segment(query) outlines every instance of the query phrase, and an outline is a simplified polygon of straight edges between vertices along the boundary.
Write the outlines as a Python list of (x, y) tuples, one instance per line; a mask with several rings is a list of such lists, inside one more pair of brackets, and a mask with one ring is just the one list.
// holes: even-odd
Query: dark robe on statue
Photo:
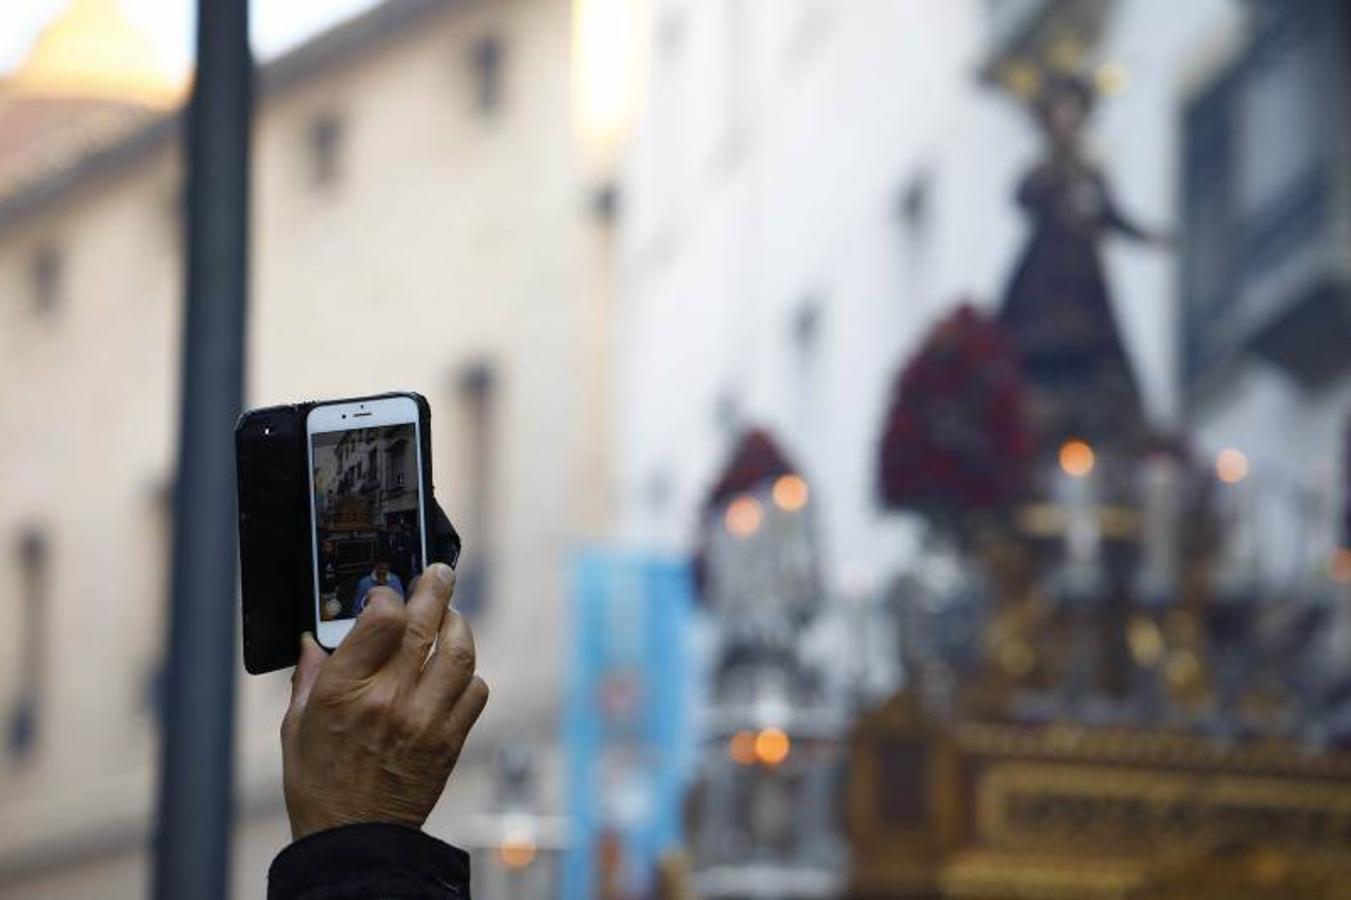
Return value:
[(1110, 230), (1143, 241), (1147, 236), (1116, 209), (1102, 174), (1079, 162), (1047, 163), (1031, 171), (1019, 188), (1018, 202), (1033, 221), (1033, 232), (1009, 286), (999, 317), (1020, 356), (1022, 370), (1031, 389), (1038, 427), (1049, 440), (1075, 434), (1087, 437), (1130, 434), (1143, 422), (1139, 392), (1114, 317), (1098, 245), (1101, 235)]

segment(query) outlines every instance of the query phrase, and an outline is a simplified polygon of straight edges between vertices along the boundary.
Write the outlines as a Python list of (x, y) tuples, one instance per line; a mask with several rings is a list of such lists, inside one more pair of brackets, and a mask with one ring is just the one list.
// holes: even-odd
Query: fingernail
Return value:
[(454, 572), (448, 565), (438, 562), (430, 566), (428, 570), (443, 586), (453, 586), (455, 578)]

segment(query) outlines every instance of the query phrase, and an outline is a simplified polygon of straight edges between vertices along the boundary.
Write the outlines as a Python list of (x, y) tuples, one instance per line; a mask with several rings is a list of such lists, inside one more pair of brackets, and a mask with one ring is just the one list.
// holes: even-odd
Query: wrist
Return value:
[(340, 828), (361, 825), (388, 825), (420, 832), (425, 820), (405, 816), (391, 815), (386, 812), (340, 811), (333, 810), (304, 812), (288, 810), (293, 840), (300, 840), (315, 834)]

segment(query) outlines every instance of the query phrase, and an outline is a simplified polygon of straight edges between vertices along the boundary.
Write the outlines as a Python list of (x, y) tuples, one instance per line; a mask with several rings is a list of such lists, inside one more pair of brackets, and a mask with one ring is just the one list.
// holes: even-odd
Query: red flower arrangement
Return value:
[(731, 457), (711, 491), (704, 505), (705, 513), (716, 510), (736, 497), (754, 489), (782, 475), (796, 471), (771, 435), (763, 429), (753, 427), (742, 435)]
[(882, 435), (879, 457), (879, 486), (882, 503), (889, 509), (911, 509), (946, 519), (973, 510), (991, 509), (1007, 504), (1020, 494), (1035, 443), (1022, 415), (1022, 384), (1013, 347), (996, 323), (966, 303), (938, 324), (895, 381)]

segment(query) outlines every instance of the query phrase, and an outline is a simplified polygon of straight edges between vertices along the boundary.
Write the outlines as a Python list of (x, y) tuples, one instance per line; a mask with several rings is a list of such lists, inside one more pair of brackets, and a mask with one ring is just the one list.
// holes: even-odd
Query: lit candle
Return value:
[(1074, 594), (1085, 594), (1091, 592), (1095, 586), (1101, 546), (1101, 533), (1096, 504), (1095, 457), (1090, 446), (1081, 441), (1067, 441), (1060, 451), (1060, 475), (1056, 482), (1055, 495), (1064, 516), (1063, 540), (1065, 573), (1067, 585)]
[(1258, 552), (1257, 548), (1256, 491), (1246, 457), (1233, 448), (1226, 448), (1217, 456), (1216, 475), (1222, 483), (1218, 505), (1222, 511), (1223, 524), (1216, 578), (1216, 584), (1221, 594), (1233, 598), (1242, 598), (1255, 589), (1259, 579)]
[(1175, 588), (1179, 562), (1178, 546), (1180, 515), (1180, 500), (1179, 493), (1181, 474), (1177, 460), (1167, 453), (1154, 453), (1145, 460), (1143, 468), (1143, 561), (1141, 589), (1146, 602), (1161, 605), (1170, 599)]

